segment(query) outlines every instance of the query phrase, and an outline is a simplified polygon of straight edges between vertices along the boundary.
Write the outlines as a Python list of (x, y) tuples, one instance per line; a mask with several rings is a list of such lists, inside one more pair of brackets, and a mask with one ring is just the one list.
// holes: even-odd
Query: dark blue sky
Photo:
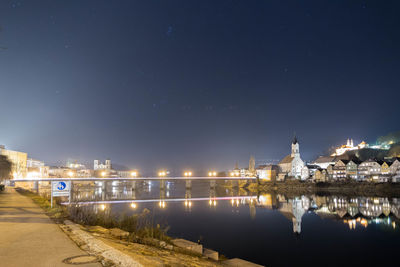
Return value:
[(372, 142), (379, 136), (399, 129), (400, 65), (400, 1), (394, 1), (110, 1), (13, 1), (1, 0), (0, 5), (0, 89), (1, 94), (0, 141), (11, 149), (26, 151), (33, 157), (52, 162), (73, 158), (90, 162), (95, 158), (110, 158), (115, 162), (148, 171), (164, 166), (176, 170), (184, 168), (200, 169), (232, 167), (236, 160), (245, 165), (252, 153), (258, 159), (279, 159), (289, 152), (291, 139), (295, 130), (299, 138), (302, 155), (308, 161), (332, 146), (342, 143), (349, 137)]

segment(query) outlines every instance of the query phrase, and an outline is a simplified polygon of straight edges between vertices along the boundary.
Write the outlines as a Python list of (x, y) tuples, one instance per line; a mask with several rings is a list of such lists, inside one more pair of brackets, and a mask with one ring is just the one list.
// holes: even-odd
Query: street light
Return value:
[(105, 177), (106, 173), (104, 170), (102, 173), (101, 171), (101, 176), (104, 177)]
[(164, 171), (160, 171), (159, 174), (160, 177), (165, 177), (166, 176), (166, 172)]
[(69, 171), (68, 174), (69, 177), (72, 177), (73, 176), (73, 172), (71, 171)]
[(133, 177), (137, 177), (137, 173), (138, 172), (134, 171), (132, 172), (131, 173), (132, 178)]
[(136, 203), (131, 203), (131, 205), (130, 205), (132, 209), (136, 209), (137, 207)]
[(184, 172), (184, 176), (187, 177), (192, 176), (192, 172), (188, 171), (189, 172)]
[(208, 174), (208, 176), (212, 177), (213, 175), (215, 177), (217, 174), (218, 173), (214, 171), (210, 171)]

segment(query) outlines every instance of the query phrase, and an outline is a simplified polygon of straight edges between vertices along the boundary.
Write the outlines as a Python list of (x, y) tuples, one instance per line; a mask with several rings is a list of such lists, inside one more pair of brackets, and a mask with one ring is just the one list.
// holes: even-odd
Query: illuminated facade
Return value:
[(364, 148), (368, 147), (368, 145), (367, 143), (363, 141), (359, 144), (356, 146), (354, 146), (353, 139), (347, 139), (347, 141), (346, 145), (343, 145), (337, 148), (336, 147), (335, 153), (334, 153), (330, 156), (336, 156), (341, 155), (348, 151), (355, 150), (363, 149)]
[(25, 178), (27, 175), (27, 153), (9, 150), (5, 149), (5, 147), (4, 146), (0, 146), (0, 154), (6, 156), (12, 164), (11, 173), (13, 178)]
[(27, 178), (45, 178), (49, 177), (49, 167), (45, 165), (43, 161), (37, 160), (30, 158), (28, 158), (27, 161)]
[(295, 136), (291, 146), (291, 154), (288, 155), (280, 161), (278, 165), (280, 169), (281, 174), (284, 174), (288, 176), (304, 180), (308, 177), (303, 176), (303, 168), (306, 166), (300, 156), (299, 145), (298, 141), (296, 137)]
[(100, 160), (94, 160), (94, 170), (110, 170), (112, 169), (111, 160), (107, 159), (104, 163), (99, 161)]

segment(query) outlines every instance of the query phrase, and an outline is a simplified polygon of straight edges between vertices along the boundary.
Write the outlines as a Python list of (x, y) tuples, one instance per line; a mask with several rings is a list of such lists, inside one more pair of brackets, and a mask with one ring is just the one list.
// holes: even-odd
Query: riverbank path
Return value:
[[(67, 258), (86, 254), (45, 214), (43, 210), (30, 199), (18, 193), (13, 188), (8, 188), (0, 194), (0, 266), (14, 267), (29, 266), (43, 266), (47, 267), (60, 266), (70, 266), (72, 265), (63, 263), (63, 260)], [(100, 267), (101, 263), (89, 263), (79, 266)]]

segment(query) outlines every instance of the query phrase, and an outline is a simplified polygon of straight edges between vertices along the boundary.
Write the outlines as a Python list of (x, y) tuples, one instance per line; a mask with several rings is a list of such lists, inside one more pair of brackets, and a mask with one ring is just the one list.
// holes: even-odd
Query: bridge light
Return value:
[(207, 174), (211, 177), (214, 176), (214, 177), (218, 174), (214, 171), (211, 171)]
[(217, 176), (217, 172), (213, 172), (213, 176)]
[(101, 176), (104, 177), (106, 176), (106, 172), (104, 170), (102, 173), (101, 171)]
[(69, 171), (68, 174), (69, 177), (72, 177), (73, 176), (73, 172), (71, 171)]
[(137, 173), (138, 172), (135, 171), (131, 172), (131, 176), (134, 177), (138, 176), (137, 175)]
[(187, 177), (188, 177), (192, 176), (192, 172), (190, 171), (186, 171), (188, 172), (184, 172), (184, 176)]
[(164, 171), (160, 171), (159, 174), (160, 177), (162, 177), (166, 176), (166, 172)]

